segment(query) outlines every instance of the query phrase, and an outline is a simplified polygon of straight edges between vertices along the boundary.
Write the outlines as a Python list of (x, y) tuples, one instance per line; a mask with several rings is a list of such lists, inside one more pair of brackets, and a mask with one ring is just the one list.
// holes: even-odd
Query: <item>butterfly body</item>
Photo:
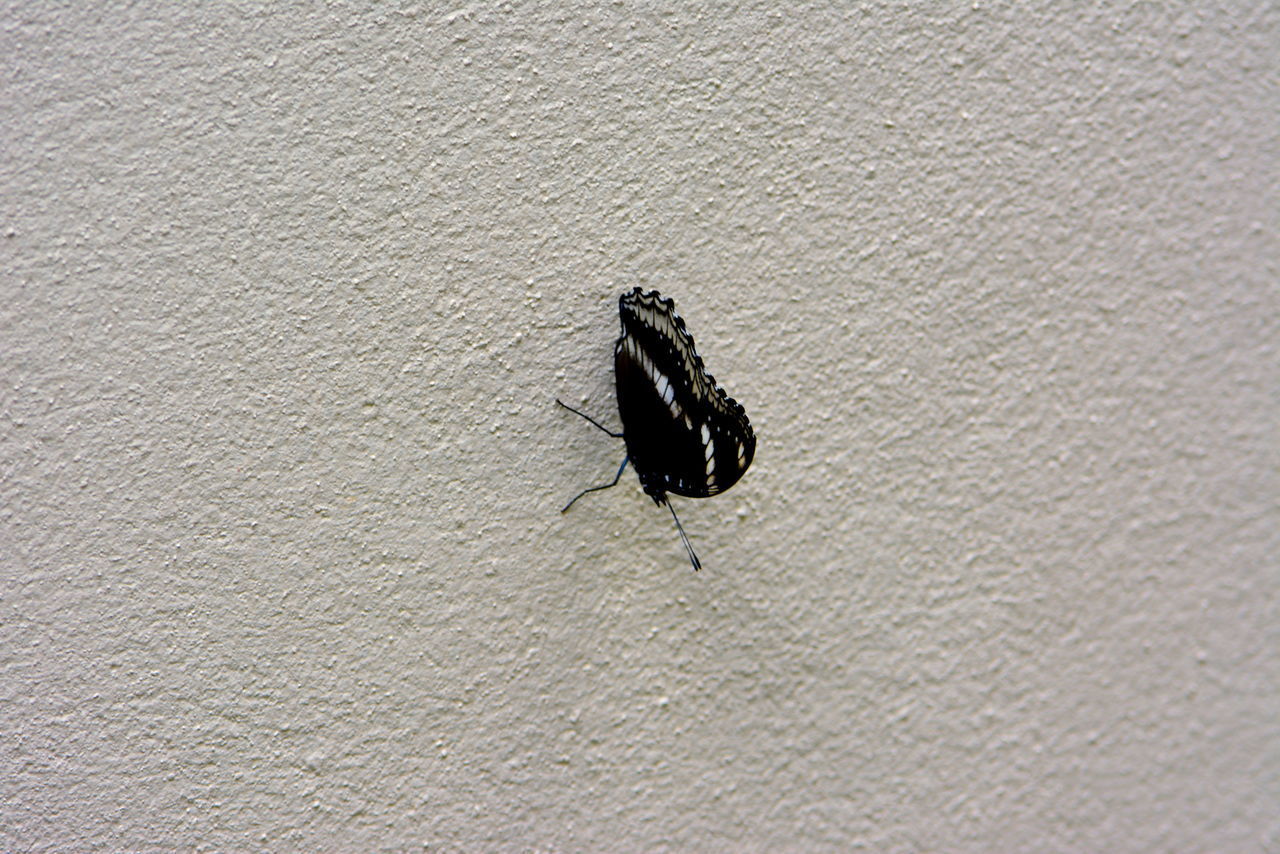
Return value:
[(565, 512), (581, 495), (616, 485), (628, 461), (633, 464), (643, 489), (658, 504), (669, 508), (695, 571), (701, 565), (668, 499), (668, 493), (701, 499), (724, 492), (738, 481), (753, 461), (756, 439), (743, 407), (727, 394), (707, 372), (681, 317), (675, 311), (673, 301), (654, 291), (644, 292), (638, 287), (620, 296), (619, 309), (622, 332), (614, 348), (615, 379), (622, 433), (614, 433), (586, 415), (561, 403), (605, 432), (624, 439), (628, 453), (612, 483), (586, 489), (566, 505)]

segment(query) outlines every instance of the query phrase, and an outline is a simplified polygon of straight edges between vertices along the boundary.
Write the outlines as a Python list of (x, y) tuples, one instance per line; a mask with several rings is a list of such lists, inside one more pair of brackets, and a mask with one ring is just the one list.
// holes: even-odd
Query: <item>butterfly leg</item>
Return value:
[(564, 408), (580, 416), (610, 436), (616, 438), (622, 438), (624, 434), (620, 432), (614, 432), (609, 430), (589, 416), (565, 404), (556, 397), (555, 402)]
[(693, 569), (696, 571), (700, 569), (701, 565), (681, 524), (669, 499), (665, 501), (672, 515), (683, 543), (688, 553)]
[(614, 478), (610, 483), (589, 488), (584, 490), (577, 495), (562, 509), (562, 513), (566, 512), (576, 501), (584, 495), (590, 492), (597, 491), (613, 487), (617, 484), (629, 460), (629, 457), (625, 457)]

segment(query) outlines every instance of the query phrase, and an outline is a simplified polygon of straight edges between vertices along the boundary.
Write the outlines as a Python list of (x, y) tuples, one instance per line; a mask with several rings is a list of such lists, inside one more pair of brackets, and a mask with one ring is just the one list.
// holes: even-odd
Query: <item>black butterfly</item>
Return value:
[(673, 301), (637, 287), (619, 298), (622, 333), (614, 348), (617, 397), (623, 432), (616, 433), (557, 399), (558, 404), (580, 416), (611, 436), (624, 439), (627, 453), (612, 482), (583, 490), (562, 509), (565, 513), (583, 494), (616, 486), (629, 460), (633, 463), (643, 489), (658, 505), (667, 504), (695, 570), (701, 565), (666, 494), (700, 498), (722, 493), (736, 483), (752, 462), (756, 441), (743, 407), (727, 395), (706, 371), (681, 317), (675, 313)]

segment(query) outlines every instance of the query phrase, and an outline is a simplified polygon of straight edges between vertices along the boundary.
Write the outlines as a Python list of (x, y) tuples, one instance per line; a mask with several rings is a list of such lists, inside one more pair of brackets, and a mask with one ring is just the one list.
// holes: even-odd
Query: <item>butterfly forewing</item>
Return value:
[(615, 348), (615, 369), (619, 409), (629, 456), (647, 493), (660, 501), (665, 491), (689, 497), (705, 497), (725, 491), (744, 474), (754, 455), (755, 437), (743, 408), (725, 393), (706, 371), (691, 338), (670, 300), (637, 288), (620, 298), (622, 333)]

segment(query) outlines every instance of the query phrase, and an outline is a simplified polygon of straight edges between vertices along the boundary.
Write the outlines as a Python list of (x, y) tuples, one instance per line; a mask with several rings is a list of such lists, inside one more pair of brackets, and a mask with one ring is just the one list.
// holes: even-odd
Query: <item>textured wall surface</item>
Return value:
[[(1280, 846), (1280, 253), (1277, 249), (1280, 10), (1269, 3), (1020, 6), (845, 4), (409, 4), (370, 11), (319, 5), (21, 4), (0, 10), (0, 195), (0, 849), (928, 850), (1277, 850)], [(551, 404), (557, 394), (615, 424), (610, 357), (619, 292), (638, 283), (674, 295), (712, 371), (748, 409), (761, 440), (753, 470), (726, 496), (678, 505), (706, 569), (692, 574), (668, 517), (628, 479), (559, 515), (567, 497), (612, 475), (622, 448)]]

